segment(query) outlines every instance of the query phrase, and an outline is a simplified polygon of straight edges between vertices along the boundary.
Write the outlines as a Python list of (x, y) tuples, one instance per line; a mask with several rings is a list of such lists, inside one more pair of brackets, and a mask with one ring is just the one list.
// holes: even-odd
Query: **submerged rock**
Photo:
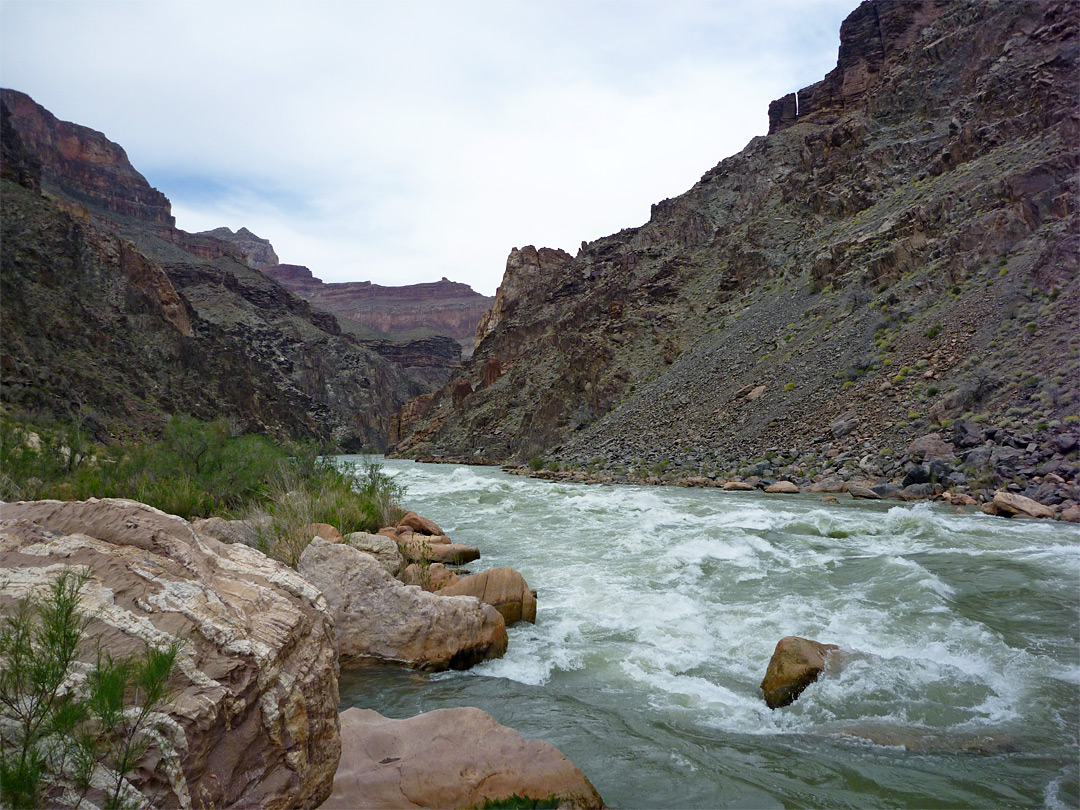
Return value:
[(494, 608), (473, 597), (442, 597), (399, 582), (372, 556), (344, 544), (332, 544), (316, 538), (304, 551), (299, 562), (299, 572), (324, 594), (334, 619), (334, 632), (342, 666), (381, 661), (398, 663), (427, 670), (464, 669), (488, 658), (502, 657), (508, 644), (504, 619)]
[(522, 575), (514, 569), (507, 567), (500, 567), (462, 578), (455, 583), (442, 588), (439, 592), (442, 596), (463, 595), (475, 596), (493, 607), (503, 616), (507, 627), (519, 621), (536, 622), (536, 598)]
[(82, 609), (94, 617), (88, 632), (106, 652), (121, 656), (142, 650), (143, 645), (164, 646), (178, 638), (184, 641), (171, 683), (174, 693), (154, 721), (171, 745), (151, 748), (128, 780), (157, 806), (208, 807), (312, 808), (328, 796), (339, 757), (337, 660), (333, 644), (332, 621), (320, 593), (294, 571), (242, 543), (228, 544), (194, 530), (187, 521), (137, 502), (115, 498), (80, 502), (40, 501), (0, 505), (0, 605), (6, 613), (19, 598), (48, 586), (61, 570), (88, 567), (91, 577), (83, 592)]
[(990, 513), (1008, 517), (1015, 516), (1037, 518), (1053, 518), (1055, 513), (1053, 509), (1025, 496), (1003, 490), (999, 490), (994, 493), (993, 503), (987, 505), (995, 509)]
[(766, 702), (770, 709), (780, 708), (794, 702), (807, 686), (817, 680), (826, 665), (827, 656), (832, 651), (840, 649), (837, 645), (825, 644), (799, 637), (790, 636), (782, 639), (777, 644), (760, 687)]
[(341, 714), (343, 753), (330, 798), (322, 806), (323, 810), (353, 810), (358, 807), (458, 808), (479, 807), (487, 800), (508, 799), (513, 796), (541, 799), (556, 798), (559, 807), (591, 810), (605, 807), (602, 799), (585, 775), (550, 743), (538, 740), (524, 740), (518, 732), (499, 723), (478, 708), (437, 709), (408, 719), (388, 719), (371, 710), (351, 708)]

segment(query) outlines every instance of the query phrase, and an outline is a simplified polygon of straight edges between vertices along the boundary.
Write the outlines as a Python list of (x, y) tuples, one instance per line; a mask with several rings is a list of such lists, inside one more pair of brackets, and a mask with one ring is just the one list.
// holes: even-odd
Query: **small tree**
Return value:
[(45, 599), (23, 598), (0, 627), (0, 807), (21, 809), (48, 806), (79, 807), (93, 784), (108, 784), (102, 807), (114, 810), (135, 805), (124, 792), (126, 774), (131, 771), (148, 748), (148, 722), (154, 709), (166, 698), (166, 687), (179, 651), (179, 641), (162, 650), (146, 649), (144, 656), (115, 659), (99, 648), (95, 663), (80, 681), (76, 672), (89, 620), (77, 607), (89, 574), (66, 571), (58, 576)]

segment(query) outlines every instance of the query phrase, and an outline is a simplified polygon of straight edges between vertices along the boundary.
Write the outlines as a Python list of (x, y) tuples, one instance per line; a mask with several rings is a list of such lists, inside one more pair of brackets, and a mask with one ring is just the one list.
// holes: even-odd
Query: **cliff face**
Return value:
[(172, 226), (175, 221), (171, 214), (171, 204), (163, 194), (149, 185), (145, 179), (130, 163), (124, 150), (97, 131), (72, 123), (60, 121), (24, 93), (4, 89), (2, 97), (12, 119), (11, 125), (18, 133), (27, 151), (40, 161), (42, 186), (47, 190), (53, 190), (82, 202), (103, 207), (114, 214), (150, 223)]
[(315, 306), (356, 322), (368, 328), (392, 335), (419, 329), (429, 329), (437, 333), (455, 338), (467, 352), (472, 350), (478, 323), (491, 306), (493, 299), (475, 292), (468, 285), (447, 280), (396, 287), (387, 287), (368, 282), (323, 283), (306, 267), (294, 265), (261, 266), (263, 271)]
[[(511, 253), (502, 287), (471, 362), (442, 394), (410, 405), (396, 420), (401, 454), (501, 461), (544, 458), (623, 469), (665, 462), (689, 470), (722, 471), (743, 460), (767, 455), (870, 454), (870, 468), (884, 467), (916, 437), (966, 417), (1043, 441), (1080, 405), (1076, 204), (1079, 119), (1075, 103), (1078, 44), (1075, 5), (1062, 1), (988, 3), (981, 0), (869, 0), (844, 22), (837, 68), (821, 81), (769, 105), (769, 133), (710, 170), (685, 195), (655, 204), (649, 223), (583, 245), (576, 258), (529, 248)], [(503, 374), (486, 385), (483, 378), (494, 356)], [(829, 426), (843, 416), (850, 431)]]
[(240, 251), (249, 267), (259, 268), (280, 263), (278, 257), (269, 240), (257, 236), (246, 228), (242, 227), (235, 232), (226, 227), (220, 227), (212, 230), (201, 232), (197, 235), (211, 237), (235, 245)]
[[(238, 246), (207, 235), (188, 234), (172, 227), (168, 201), (131, 168), (121, 148), (89, 129), (58, 121), (20, 92), (0, 91), (4, 112), (0, 336), (3, 345), (0, 397), (4, 403), (35, 413), (82, 416), (99, 436), (152, 429), (174, 410), (205, 418), (231, 416), (249, 430), (328, 440), (348, 450), (385, 447), (390, 417), (402, 403), (446, 380), (457, 362), (457, 345), (445, 337), (394, 349), (343, 331), (334, 315), (318, 310), (248, 264)], [(40, 191), (33, 168), (40, 167)]]

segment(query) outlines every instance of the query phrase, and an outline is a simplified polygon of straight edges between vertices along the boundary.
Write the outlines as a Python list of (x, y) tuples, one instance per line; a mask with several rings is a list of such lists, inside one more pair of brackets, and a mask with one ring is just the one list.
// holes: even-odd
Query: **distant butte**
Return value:
[(250, 266), (260, 270), (318, 308), (386, 334), (398, 334), (424, 329), (454, 338), (463, 348), (466, 355), (471, 354), (479, 322), (492, 306), (494, 298), (477, 293), (467, 284), (450, 281), (444, 277), (440, 281), (402, 286), (383, 286), (366, 281), (327, 283), (316, 277), (307, 266), (281, 263), (270, 242), (241, 227), (236, 233), (227, 228), (218, 228), (201, 234), (231, 242), (239, 248)]

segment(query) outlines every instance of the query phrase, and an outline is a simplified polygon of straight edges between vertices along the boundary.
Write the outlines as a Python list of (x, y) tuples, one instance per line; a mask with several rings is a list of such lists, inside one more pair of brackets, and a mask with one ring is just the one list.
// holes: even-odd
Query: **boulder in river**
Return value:
[(334, 631), (342, 666), (382, 661), (398, 663), (426, 670), (465, 669), (485, 659), (500, 657), (505, 653), (508, 641), (504, 619), (494, 608), (473, 597), (463, 596), (445, 598), (399, 582), (375, 558), (345, 544), (334, 544), (316, 539), (305, 550), (299, 561), (299, 572), (324, 594), (334, 619)]
[(458, 808), (479, 807), (487, 800), (505, 800), (515, 796), (538, 800), (554, 798), (560, 807), (587, 810), (604, 808), (603, 800), (584, 774), (549, 742), (523, 739), (518, 732), (499, 723), (478, 708), (466, 707), (435, 710), (406, 719), (388, 719), (369, 709), (351, 708), (341, 714), (343, 753), (330, 798), (322, 806), (323, 810), (353, 810), (358, 807)]
[(431, 542), (434, 538), (413, 534), (403, 541), (401, 546), (405, 559), (409, 562), (436, 562), (452, 565), (461, 565), (479, 559), (481, 555), (479, 550), (475, 547), (462, 544), (443, 542)]
[(1012, 493), (1005, 490), (997, 490), (991, 504), (986, 504), (992, 508), (989, 513), (1007, 517), (1015, 516), (1037, 518), (1054, 518), (1054, 510), (1032, 499), (1016, 493)]
[(397, 527), (400, 529), (406, 528), (410, 529), (415, 533), (427, 535), (444, 535), (445, 533), (435, 522), (419, 515), (415, 512), (408, 512), (398, 522)]
[(854, 484), (848, 484), (847, 490), (853, 499), (863, 499), (876, 500), (882, 497), (879, 493), (867, 487)]
[(798, 494), (800, 490), (797, 485), (790, 481), (780, 480), (768, 486), (763, 490), (767, 493), (782, 494)]
[(439, 592), (442, 588), (454, 584), (461, 579), (455, 571), (440, 563), (432, 563), (425, 565), (411, 563), (400, 573), (399, 578), (405, 585), (416, 585), (429, 592)]
[(763, 680), (760, 685), (765, 700), (770, 709), (780, 708), (794, 702), (807, 686), (817, 680), (821, 672), (825, 669), (827, 656), (832, 651), (840, 649), (837, 645), (825, 644), (799, 637), (791, 636), (781, 639), (776, 646)]
[(748, 483), (741, 481), (727, 481), (722, 485), (722, 489), (726, 491), (754, 491), (755, 487)]
[(333, 646), (332, 619), (319, 592), (293, 570), (242, 543), (228, 544), (198, 532), (185, 520), (131, 500), (93, 499), (83, 502), (39, 501), (0, 505), (0, 607), (6, 613), (18, 599), (47, 587), (62, 570), (89, 569), (90, 577), (82, 593), (82, 610), (93, 618), (87, 634), (115, 657), (139, 653), (145, 644), (161, 648), (178, 638), (184, 641), (171, 682), (172, 695), (150, 721), (164, 743), (151, 747), (127, 780), (160, 807), (211, 807), (312, 808), (328, 797), (339, 758), (337, 657)]
[(535, 623), (536, 617), (536, 598), (522, 575), (511, 567), (499, 567), (462, 578), (454, 584), (444, 587), (439, 592), (442, 596), (463, 595), (476, 596), (499, 611), (508, 626), (520, 621)]

